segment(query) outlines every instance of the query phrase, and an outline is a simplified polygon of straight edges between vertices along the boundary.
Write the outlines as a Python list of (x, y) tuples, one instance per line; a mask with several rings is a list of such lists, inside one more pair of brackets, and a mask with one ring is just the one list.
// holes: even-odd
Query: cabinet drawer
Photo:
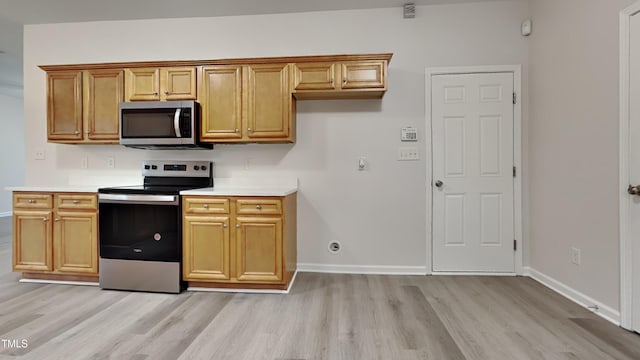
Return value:
[(237, 214), (255, 214), (274, 215), (278, 215), (282, 214), (282, 203), (280, 199), (237, 199), (237, 206), (236, 210)]
[(219, 198), (207, 198), (205, 197), (199, 198), (188, 197), (184, 199), (183, 205), (185, 210), (185, 213), (190, 214), (229, 214), (229, 199)]
[(13, 206), (17, 208), (49, 209), (52, 208), (52, 195), (45, 193), (22, 193), (18, 192), (13, 194)]
[(64, 209), (93, 210), (97, 209), (97, 199), (96, 195), (82, 194), (55, 194), (55, 203), (58, 209)]

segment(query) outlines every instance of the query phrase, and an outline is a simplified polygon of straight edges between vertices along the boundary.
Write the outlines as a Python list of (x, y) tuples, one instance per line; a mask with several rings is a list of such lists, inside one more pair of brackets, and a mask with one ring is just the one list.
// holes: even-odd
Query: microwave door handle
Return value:
[(181, 108), (177, 108), (174, 115), (174, 128), (176, 137), (179, 138), (181, 137), (180, 118)]

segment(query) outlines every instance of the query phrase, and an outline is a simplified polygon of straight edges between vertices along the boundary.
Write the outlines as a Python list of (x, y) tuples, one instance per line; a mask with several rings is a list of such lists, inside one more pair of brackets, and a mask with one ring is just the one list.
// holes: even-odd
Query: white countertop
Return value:
[[(215, 178), (213, 187), (181, 191), (181, 195), (229, 196), (286, 196), (298, 191), (297, 178)], [(79, 192), (96, 193), (99, 188), (109, 186), (107, 185), (89, 185), (84, 184), (80, 185), (33, 186), (7, 187), (6, 189), (10, 191), (39, 192)]]
[(73, 192), (92, 193), (96, 193), (99, 187), (100, 186), (89, 186), (85, 185), (81, 186), (59, 186), (29, 186), (11, 187), (7, 187), (6, 190), (12, 191), (35, 192)]
[(297, 187), (213, 187), (211, 188), (206, 188), (181, 191), (180, 195), (195, 195), (218, 196), (285, 196), (297, 192)]

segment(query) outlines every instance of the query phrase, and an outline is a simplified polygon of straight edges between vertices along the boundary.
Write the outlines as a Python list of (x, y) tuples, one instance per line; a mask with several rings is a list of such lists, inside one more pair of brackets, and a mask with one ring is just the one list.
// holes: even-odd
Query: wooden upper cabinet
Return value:
[(132, 68), (126, 69), (125, 75), (126, 91), (126, 101), (154, 101), (177, 100), (192, 100), (196, 99), (196, 67), (168, 67), (166, 68)]
[(160, 77), (161, 81), (160, 86), (162, 92), (161, 96), (161, 100), (195, 100), (197, 95), (196, 86), (196, 67), (176, 67), (174, 68), (161, 68), (160, 73)]
[(111, 140), (115, 142), (119, 142), (119, 103), (123, 101), (124, 97), (124, 78), (122, 69), (117, 69), (113, 70), (90, 70), (84, 72), (84, 96), (85, 102), (84, 113), (84, 117), (86, 121), (86, 137), (90, 140)]
[(341, 89), (368, 89), (372, 88), (379, 89), (386, 89), (386, 75), (387, 61), (367, 61), (359, 62), (351, 62), (343, 63), (341, 67), (341, 74), (342, 80)]
[(201, 69), (199, 99), (202, 109), (201, 140), (215, 142), (293, 142), (295, 138), (294, 120), (295, 116), (295, 100), (291, 95), (290, 85), (289, 64), (258, 64), (254, 65), (228, 65), (206, 66)]
[(336, 81), (336, 65), (333, 63), (302, 63), (294, 65), (294, 90), (337, 90)]
[(48, 139), (52, 141), (60, 140), (73, 141), (82, 140), (83, 136), (82, 95), (82, 71), (57, 71), (47, 73), (47, 101), (48, 107), (47, 111)]
[(382, 98), (387, 88), (387, 74), (388, 60), (375, 60), (349, 61), (330, 63), (298, 63), (294, 64), (293, 94), (298, 99), (337, 99), (346, 98), (357, 99)]
[(275, 64), (273, 65), (253, 65), (247, 66), (247, 96), (246, 109), (247, 113), (246, 130), (247, 138), (254, 140), (275, 139), (281, 141), (292, 141), (292, 119), (295, 110), (292, 106), (293, 102), (289, 85), (289, 64)]
[(126, 101), (147, 101), (160, 100), (160, 68), (132, 68), (125, 70), (126, 97)]
[(207, 66), (202, 68), (200, 82), (201, 86), (200, 91), (199, 98), (202, 110), (201, 125), (201, 140), (216, 140), (223, 139), (240, 140), (242, 137), (242, 103), (243, 98), (242, 89), (242, 73), (243, 67), (234, 65), (228, 66)]
[(117, 143), (119, 139), (119, 122), (118, 105), (123, 99), (123, 73), (121, 69), (111, 70), (61, 71), (51, 71), (47, 73), (48, 82), (47, 107), (48, 141), (66, 143)]

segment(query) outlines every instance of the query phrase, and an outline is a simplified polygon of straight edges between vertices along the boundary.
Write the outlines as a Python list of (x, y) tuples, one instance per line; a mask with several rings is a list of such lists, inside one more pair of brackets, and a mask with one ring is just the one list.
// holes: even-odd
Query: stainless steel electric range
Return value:
[(100, 286), (105, 289), (112, 289), (157, 292), (178, 293), (185, 287), (182, 278), (182, 218), (180, 190), (213, 187), (212, 167), (214, 163), (205, 161), (155, 161), (144, 161), (142, 165), (143, 185), (103, 188), (98, 189), (99, 215), (99, 241), (100, 245), (99, 280)]

